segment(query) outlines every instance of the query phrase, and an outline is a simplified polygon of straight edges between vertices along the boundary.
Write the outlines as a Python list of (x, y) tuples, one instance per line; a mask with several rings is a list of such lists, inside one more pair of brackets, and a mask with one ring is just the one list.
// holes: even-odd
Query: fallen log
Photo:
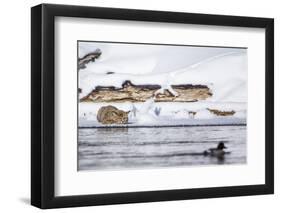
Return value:
[(235, 111), (233, 110), (229, 111), (225, 111), (214, 109), (207, 108), (207, 110), (208, 110), (212, 113), (218, 116), (231, 116), (235, 114)]
[(99, 86), (94, 89), (90, 94), (79, 100), (82, 102), (123, 102), (127, 101), (134, 102), (144, 102), (150, 98), (154, 97), (155, 102), (195, 102), (200, 100), (204, 100), (212, 96), (212, 93), (208, 86), (202, 85), (183, 84), (179, 85), (172, 85), (171, 88), (173, 92), (167, 89), (162, 90), (160, 85), (134, 85), (129, 81), (125, 81), (121, 88), (112, 87), (103, 87)]
[(78, 70), (81, 69), (82, 69), (86, 68), (86, 64), (90, 63), (88, 62), (93, 62), (98, 58), (99, 58), (102, 53), (101, 53), (100, 49), (96, 49), (95, 51), (87, 54), (81, 58), (78, 59)]

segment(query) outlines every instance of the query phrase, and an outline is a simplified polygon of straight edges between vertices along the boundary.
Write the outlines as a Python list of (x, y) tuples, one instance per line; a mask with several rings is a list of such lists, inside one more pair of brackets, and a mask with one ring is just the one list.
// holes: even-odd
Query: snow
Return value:
[(199, 119), (210, 119), (215, 118), (215, 115), (208, 110), (206, 109), (200, 109), (202, 110), (198, 110), (196, 114), (196, 118)]
[[(207, 123), (210, 124), (214, 124), (214, 122), (218, 122), (221, 124), (227, 124), (235, 122), (235, 124), (246, 124), (246, 103), (240, 103), (208, 102), (206, 101), (187, 103), (153, 102), (153, 98), (143, 103), (132, 103), (128, 102), (120, 103), (91, 103), (87, 102), (79, 103), (79, 126), (103, 126), (96, 120), (98, 109), (103, 106), (114, 105), (119, 109), (125, 111), (130, 111), (129, 116), (129, 122), (133, 125), (171, 125), (187, 125)], [(227, 117), (217, 116), (207, 110), (207, 108), (225, 111), (235, 110), (235, 115)], [(189, 112), (196, 112), (195, 116), (189, 113)], [(156, 114), (159, 109), (160, 111), (159, 115)]]
[[(236, 48), (218, 48), (179, 46), (149, 45), (111, 44), (92, 42), (79, 42), (79, 58), (100, 48), (102, 54), (97, 60), (86, 65), (86, 68), (79, 71), (79, 87), (82, 91), (79, 96), (80, 98), (87, 95), (98, 86), (112, 86), (120, 88), (126, 79), (135, 84), (157, 84), (162, 87), (155, 93), (162, 93), (167, 89), (175, 96), (179, 95), (172, 89), (171, 85), (184, 84), (197, 84), (206, 85), (211, 89), (213, 96), (204, 101), (185, 103), (169, 103), (165, 102), (157, 103), (152, 98), (143, 103), (79, 103), (79, 125), (82, 126), (86, 123), (91, 123), (91, 125), (99, 125), (96, 120), (96, 112), (102, 106), (113, 105), (122, 110), (129, 111), (129, 123), (141, 125), (166, 124), (173, 121), (178, 124), (203, 120), (204, 122), (212, 120), (221, 123), (224, 119), (228, 122), (232, 119), (245, 123), (247, 112), (247, 50)], [(236, 113), (230, 118), (220, 118), (207, 110), (207, 108), (229, 111), (234, 110)], [(114, 72), (108, 76), (107, 72)], [(196, 115), (191, 114), (192, 110)]]

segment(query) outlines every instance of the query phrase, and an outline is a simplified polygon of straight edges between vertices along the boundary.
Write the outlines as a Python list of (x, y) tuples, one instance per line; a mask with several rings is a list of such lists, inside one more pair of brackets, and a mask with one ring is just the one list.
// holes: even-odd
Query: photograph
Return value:
[(153, 44), (81, 41), (77, 41), (78, 101), (78, 171), (117, 170), (193, 166), (246, 164), (247, 160), (247, 47), (219, 47), (171, 44)]
[[(31, 157), (29, 170), (30, 184), (30, 205), (43, 209), (128, 204), (154, 202), (159, 202), (230, 197), (250, 196), (274, 194), (274, 140), (275, 136), (274, 103), (274, 18), (262, 17), (252, 12), (240, 14), (230, 10), (223, 15), (218, 11), (208, 11), (209, 4), (201, 14), (191, 8), (180, 11), (171, 7), (167, 10), (159, 7), (137, 8), (126, 6), (68, 5), (43, 3), (31, 7), (31, 31), (29, 32), (31, 45), (31, 62), (30, 97), (31, 129), (28, 133), (31, 137), (28, 153)], [(170, 209), (175, 209), (179, 202), (171, 202), (176, 204)], [(255, 205), (249, 204), (249, 210)]]

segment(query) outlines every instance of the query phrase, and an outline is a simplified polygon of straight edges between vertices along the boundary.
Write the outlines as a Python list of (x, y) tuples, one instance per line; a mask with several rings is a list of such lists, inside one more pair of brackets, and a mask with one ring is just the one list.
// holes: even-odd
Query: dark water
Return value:
[[(156, 128), (99, 128), (79, 129), (78, 156), (78, 170), (113, 170), (147, 168), (176, 167), (185, 166), (231, 164), (242, 164), (246, 163), (246, 126), (198, 126), (196, 127), (178, 127)], [(229, 153), (222, 158), (207, 156), (203, 156), (203, 151), (217, 146), (222, 140), (228, 148)]]

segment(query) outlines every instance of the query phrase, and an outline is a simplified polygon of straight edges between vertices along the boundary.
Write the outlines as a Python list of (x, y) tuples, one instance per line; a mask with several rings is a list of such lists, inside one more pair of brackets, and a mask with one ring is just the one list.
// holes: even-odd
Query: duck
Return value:
[(227, 152), (223, 150), (226, 149), (227, 149), (227, 148), (223, 142), (222, 142), (218, 143), (218, 144), (216, 148), (211, 148), (207, 150), (204, 151), (204, 155), (207, 155), (220, 158), (224, 156), (225, 154), (229, 154), (231, 152)]

